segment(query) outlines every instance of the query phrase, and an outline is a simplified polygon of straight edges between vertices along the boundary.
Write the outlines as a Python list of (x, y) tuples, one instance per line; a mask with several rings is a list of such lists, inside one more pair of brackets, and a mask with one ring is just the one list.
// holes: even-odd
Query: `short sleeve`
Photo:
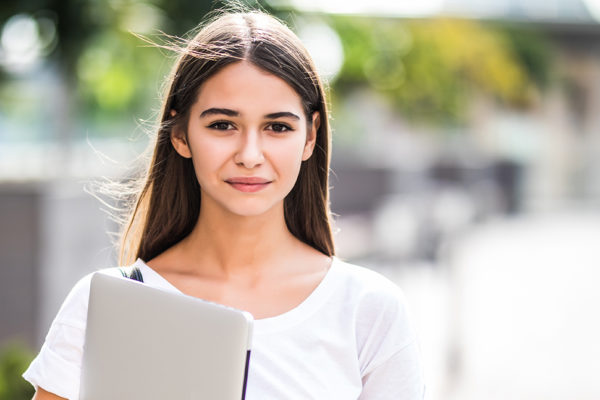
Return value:
[(357, 319), (357, 340), (360, 370), (363, 388), (360, 398), (364, 400), (385, 399), (421, 400), (424, 395), (424, 384), (418, 342), (411, 321), (408, 305), (402, 292), (396, 284), (381, 276), (370, 273), (370, 282), (360, 296)]
[(78, 281), (65, 300), (51, 325), (40, 352), (22, 376), (29, 382), (36, 388), (40, 387), (59, 396), (72, 400), (77, 400), (79, 396), (79, 385), (87, 316), (87, 310), (91, 278), (91, 274)]
[(363, 388), (359, 400), (390, 400), (394, 399), (411, 400), (423, 400), (425, 393), (425, 387), (423, 379), (422, 370), (418, 348), (416, 341), (413, 341), (379, 364), (375, 366), (362, 378)]

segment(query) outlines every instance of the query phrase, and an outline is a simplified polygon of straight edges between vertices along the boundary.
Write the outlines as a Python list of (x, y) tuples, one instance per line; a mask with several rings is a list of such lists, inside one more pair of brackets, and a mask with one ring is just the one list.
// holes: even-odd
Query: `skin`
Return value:
[[(331, 259), (294, 237), (285, 224), (283, 202), (295, 183), (302, 162), (312, 156), (319, 124), (319, 113), (314, 113), (308, 122), (304, 113), (300, 97), (285, 81), (247, 62), (239, 62), (225, 67), (201, 86), (196, 103), (192, 106), (187, 128), (173, 132), (172, 142), (179, 155), (192, 159), (201, 190), (202, 205), (198, 221), (192, 233), (186, 239), (147, 263), (184, 293), (249, 311), (258, 319), (279, 315), (297, 306), (316, 288), (328, 270)], [(240, 192), (228, 182), (231, 178), (248, 176), (261, 177), (270, 182), (264, 189), (253, 193)]]
[[(300, 97), (285, 81), (244, 61), (226, 66), (201, 86), (197, 100), (192, 107), (187, 128), (173, 131), (171, 139), (173, 146), (181, 156), (192, 159), (201, 190), (202, 207), (195, 228), (188, 237), (147, 263), (153, 269), (184, 293), (251, 312), (256, 319), (273, 317), (289, 311), (304, 301), (323, 279), (331, 264), (331, 258), (301, 242), (289, 232), (285, 223), (283, 201), (294, 185), (302, 162), (311, 157), (315, 144), (320, 115), (314, 112), (309, 122), (304, 114)], [(229, 183), (233, 177), (262, 177), (269, 183), (258, 192), (242, 192)], [(40, 400), (63, 399), (40, 388), (33, 399)]]
[(66, 398), (60, 397), (52, 393), (48, 392), (42, 388), (40, 387), (41, 388), (37, 388), (37, 390), (33, 398), (33, 400), (67, 400)]

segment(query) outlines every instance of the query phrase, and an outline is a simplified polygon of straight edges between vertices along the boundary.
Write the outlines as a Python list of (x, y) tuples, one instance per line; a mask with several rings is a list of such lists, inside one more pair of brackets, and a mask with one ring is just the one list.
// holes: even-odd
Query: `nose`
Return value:
[(254, 130), (249, 130), (240, 135), (240, 142), (234, 160), (236, 164), (243, 166), (246, 168), (253, 168), (260, 165), (264, 162), (264, 158), (260, 136), (258, 132)]

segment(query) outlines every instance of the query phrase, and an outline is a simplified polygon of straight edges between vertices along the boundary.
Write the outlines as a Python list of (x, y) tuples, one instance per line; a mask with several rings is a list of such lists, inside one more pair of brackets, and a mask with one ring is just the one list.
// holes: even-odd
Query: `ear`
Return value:
[(320, 113), (316, 110), (312, 115), (312, 121), (311, 126), (307, 133), (306, 144), (305, 142), (304, 149), (302, 159), (304, 161), (308, 160), (311, 156), (313, 152), (316, 143), (317, 133), (319, 129), (321, 121), (320, 120)]
[[(187, 136), (183, 129), (178, 125), (175, 125), (171, 131), (170, 138), (172, 144), (177, 153), (181, 156), (185, 158), (191, 158), (192, 156), (187, 139)], [(175, 111), (171, 109), (171, 116), (175, 116)]]

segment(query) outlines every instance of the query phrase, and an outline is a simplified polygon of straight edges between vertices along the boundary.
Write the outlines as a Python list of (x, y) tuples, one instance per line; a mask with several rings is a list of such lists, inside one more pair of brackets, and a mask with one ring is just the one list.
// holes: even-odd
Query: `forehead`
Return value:
[(234, 109), (242, 114), (258, 112), (263, 114), (282, 111), (294, 111), (302, 116), (302, 102), (300, 97), (288, 83), (279, 77), (261, 69), (253, 64), (246, 61), (241, 61), (227, 65), (203, 83), (199, 89), (197, 99), (194, 107), (201, 108), (220, 107)]

